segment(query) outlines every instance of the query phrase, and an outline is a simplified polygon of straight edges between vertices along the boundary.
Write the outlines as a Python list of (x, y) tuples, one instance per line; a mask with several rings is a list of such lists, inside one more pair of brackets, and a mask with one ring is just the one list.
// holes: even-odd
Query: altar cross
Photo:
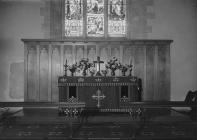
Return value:
[(104, 94), (101, 94), (101, 90), (99, 88), (96, 92), (96, 95), (92, 95), (92, 98), (98, 101), (97, 104), (98, 109), (100, 106), (100, 101), (106, 97)]
[(93, 61), (95, 65), (96, 62), (97, 66), (97, 71), (96, 76), (101, 76), (100, 69), (100, 64), (105, 62), (103, 61), (101, 61), (99, 56), (97, 56), (97, 61)]

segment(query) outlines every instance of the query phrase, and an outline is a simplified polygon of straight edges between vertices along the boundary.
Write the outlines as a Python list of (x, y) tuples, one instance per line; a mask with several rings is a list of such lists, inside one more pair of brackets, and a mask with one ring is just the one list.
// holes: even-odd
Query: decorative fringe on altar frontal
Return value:
[[(121, 109), (100, 109), (101, 112), (131, 112), (135, 110), (131, 108), (123, 108)], [(138, 107), (138, 109), (139, 109), (139, 108)]]
[(131, 85), (134, 85), (138, 83), (60, 83), (59, 86), (124, 86), (129, 85), (127, 86)]

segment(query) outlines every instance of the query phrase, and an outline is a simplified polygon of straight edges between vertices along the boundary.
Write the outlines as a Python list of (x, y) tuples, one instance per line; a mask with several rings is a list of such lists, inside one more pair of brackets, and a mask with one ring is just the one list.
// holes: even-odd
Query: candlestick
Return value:
[(132, 76), (132, 66), (133, 68), (132, 61), (132, 57), (130, 57), (129, 72), (129, 76)]
[(64, 76), (67, 76), (67, 69), (68, 67), (67, 62), (67, 58), (64, 66), (64, 72), (65, 72)]
[(130, 65), (132, 65), (132, 58), (130, 58)]

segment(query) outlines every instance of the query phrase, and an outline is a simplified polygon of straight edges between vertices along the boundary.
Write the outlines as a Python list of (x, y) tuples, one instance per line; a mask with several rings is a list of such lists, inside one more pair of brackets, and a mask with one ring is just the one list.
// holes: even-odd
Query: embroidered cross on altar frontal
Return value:
[(102, 99), (103, 100), (106, 96), (103, 94), (102, 94), (100, 89), (99, 88), (96, 92), (96, 94), (92, 95), (92, 98), (98, 101), (97, 106), (99, 109), (101, 105), (100, 103)]

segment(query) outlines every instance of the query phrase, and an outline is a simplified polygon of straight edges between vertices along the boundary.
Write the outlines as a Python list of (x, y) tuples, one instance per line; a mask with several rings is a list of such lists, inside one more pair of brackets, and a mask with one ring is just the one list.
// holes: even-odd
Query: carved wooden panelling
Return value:
[(39, 66), (40, 68), (39, 73), (40, 71), (39, 76), (39, 81), (40, 79), (39, 84), (40, 82), (39, 90), (40, 88), (39, 93), (40, 93), (39, 96), (40, 94), (39, 99), (41, 101), (48, 101), (48, 69), (49, 71), (48, 66), (49, 62), (48, 61), (48, 48), (46, 46), (42, 46), (44, 47), (41, 47), (40, 52), (40, 66)]
[(96, 45), (87, 45), (87, 56), (90, 62), (95, 61), (96, 61), (97, 57), (96, 56)]
[(37, 61), (36, 57), (37, 59), (36, 55), (37, 57), (36, 52), (36, 47), (34, 46), (35, 47), (30, 46), (28, 49), (27, 64), (27, 69), (28, 67), (27, 71), (28, 75), (27, 73), (27, 97), (26, 95), (27, 100), (32, 101), (36, 101), (37, 99), (36, 88), (37, 90), (36, 85), (36, 76), (35, 76), (37, 73), (36, 69), (37, 67), (36, 59)]
[(154, 54), (155, 50), (155, 47), (150, 45), (148, 47), (147, 45), (146, 52), (146, 94), (144, 96), (145, 99), (148, 100), (152, 100), (154, 96), (154, 82), (152, 82), (150, 81), (154, 81), (155, 75), (154, 67), (155, 65), (155, 52)]
[[(90, 62), (96, 61), (97, 59), (96, 49), (96, 45), (87, 45), (87, 58), (88, 58)], [(89, 71), (88, 70), (87, 75), (91, 75)]]
[[(73, 46), (71, 45), (65, 45), (64, 48), (64, 60), (63, 64), (66, 64), (67, 62), (67, 65), (71, 65), (75, 63), (75, 58), (73, 50)], [(71, 73), (68, 69), (67, 74), (69, 77), (71, 74)]]
[(73, 55), (74, 53), (72, 49), (73, 47), (70, 45), (65, 45), (64, 48), (64, 63), (65, 65), (67, 59), (67, 64), (70, 65), (74, 63), (75, 62), (75, 58), (74, 60)]
[[(133, 64), (133, 59), (134, 61), (133, 57), (134, 58), (133, 54), (134, 56), (133, 50), (135, 49), (133, 47), (129, 45), (126, 45), (124, 46), (123, 47), (122, 62), (124, 64)], [(129, 74), (129, 70), (126, 74), (127, 76)]]
[[(58, 92), (57, 82), (58, 76), (64, 75), (64, 64), (72, 65), (76, 62), (78, 62), (83, 58), (88, 58), (90, 62), (96, 61), (99, 55), (102, 62), (103, 60), (105, 64), (101, 64), (101, 70), (105, 70), (105, 65), (109, 59), (113, 57), (117, 57), (119, 61), (123, 64), (132, 64), (133, 68), (132, 75), (136, 76), (142, 80), (142, 89), (143, 87), (142, 96), (142, 100), (170, 100), (170, 46), (171, 40), (144, 40), (110, 41), (106, 40), (102, 41), (94, 40), (87, 41), (70, 40), (64, 41), (66, 40), (35, 40), (27, 39), (29, 40), (24, 40), (26, 49), (25, 50), (25, 80), (28, 84), (25, 84), (25, 101), (49, 101), (55, 102), (60, 100), (66, 101), (68, 97), (59, 97)], [(90, 97), (80, 94), (82, 89), (77, 89), (78, 95), (83, 97), (84, 96), (90, 100), (90, 104), (94, 104), (96, 101), (92, 100), (91, 96), (91, 87), (85, 89), (89, 92), (84, 91), (82, 92), (89, 95)], [(109, 93), (114, 92), (113, 96), (110, 95), (106, 98), (116, 98), (116, 91), (112, 91)], [(118, 76), (122, 76), (122, 74), (118, 69), (115, 74)], [(82, 73), (76, 72), (75, 76), (82, 76)], [(69, 77), (71, 74), (69, 70), (68, 69), (67, 74)], [(130, 97), (131, 101), (135, 101), (134, 97)], [(111, 75), (110, 70), (107, 75), (107, 77)], [(114, 107), (116, 105), (109, 104), (110, 107)], [(108, 94), (107, 89), (102, 90)], [(67, 90), (66, 89), (62, 89), (66, 94)], [(87, 76), (91, 76), (89, 72), (87, 72)], [(137, 90), (131, 88), (130, 91)], [(128, 71), (125, 75), (129, 75)]]
[[(144, 82), (145, 78), (145, 69), (144, 71), (145, 63), (145, 56), (146, 58), (145, 53), (145, 49), (147, 48), (141, 45), (137, 45), (135, 46), (134, 47), (134, 58), (133, 62), (134, 61), (133, 63), (134, 67), (133, 72), (134, 70), (133, 74), (138, 77), (143, 77), (142, 80), (142, 87), (144, 91), (146, 90), (146, 88), (145, 90), (146, 86)], [(142, 93), (145, 94), (145, 92)]]
[(52, 80), (51, 85), (52, 91), (52, 95), (51, 95), (52, 97), (51, 98), (52, 102), (57, 102), (59, 100), (58, 89), (58, 83), (57, 79), (59, 75), (60, 77), (60, 46), (54, 46), (52, 49), (52, 60), (51, 64), (52, 62), (52, 68), (51, 66), (52, 72), (51, 70)]
[(171, 97), (167, 94), (165, 93), (168, 93), (170, 88), (170, 82), (169, 84), (170, 79), (168, 78), (170, 78), (169, 74), (170, 76), (169, 69), (170, 69), (169, 66), (169, 59), (170, 61), (169, 54), (169, 47), (167, 46), (162, 46), (158, 48), (158, 63), (157, 70), (158, 68), (157, 80), (158, 86), (157, 84), (158, 88), (158, 92), (157, 94), (156, 92), (155, 99), (162, 100), (169, 100), (170, 98)]
[[(111, 57), (116, 57), (119, 61), (120, 59), (120, 45), (111, 45)], [(120, 76), (120, 72), (121, 71), (117, 70), (115, 72), (116, 75)]]
[(84, 59), (84, 55), (85, 49), (83, 45), (76, 45), (76, 59), (75, 57), (76, 61), (77, 62), (79, 62), (83, 57)]
[[(107, 60), (111, 59), (110, 58), (110, 54), (109, 56), (110, 52), (109, 54), (109, 48), (105, 45), (101, 45), (100, 47), (99, 45), (99, 49), (100, 59), (105, 62), (103, 64), (102, 62), (100, 66), (101, 70), (104, 70), (105, 68), (105, 64), (106, 66)], [(111, 73), (106, 74), (109, 76), (110, 74)]]
[(120, 61), (120, 45), (115, 45), (111, 46), (111, 56), (118, 58)]

